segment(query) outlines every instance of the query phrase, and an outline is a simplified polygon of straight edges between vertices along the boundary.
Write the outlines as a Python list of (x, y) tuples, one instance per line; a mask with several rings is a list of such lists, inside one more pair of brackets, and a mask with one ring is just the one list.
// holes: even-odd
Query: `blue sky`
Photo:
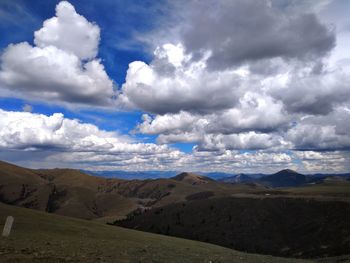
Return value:
[(321, 0), (317, 2), (306, 0), (238, 1), (126, 1), (122, 0), (76, 1), (2, 0), (0, 4), (0, 116), (0, 158), (5, 160), (32, 167), (69, 167), (96, 170), (175, 170), (239, 172), (264, 172), (290, 168), (305, 172), (345, 172), (349, 170), (350, 129), (343, 123), (350, 123), (350, 55), (347, 47), (350, 43), (350, 20), (344, 10), (350, 8), (348, 1)]

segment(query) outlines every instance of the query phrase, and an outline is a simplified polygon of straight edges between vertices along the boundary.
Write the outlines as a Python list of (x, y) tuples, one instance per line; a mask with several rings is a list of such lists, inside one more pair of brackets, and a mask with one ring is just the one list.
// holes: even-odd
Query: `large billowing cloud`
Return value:
[(308, 115), (291, 129), (287, 132), (286, 136), (295, 146), (293, 148), (303, 150), (350, 150), (350, 109), (348, 105), (343, 107), (338, 107), (331, 113), (325, 116), (316, 116)]
[(81, 15), (77, 14), (73, 6), (69, 3), (64, 1), (59, 3), (56, 8), (56, 16), (45, 21), (42, 28), (35, 32), (34, 43), (39, 47), (43, 48), (49, 46), (54, 46), (65, 51), (73, 53), (82, 59), (90, 59), (96, 57), (98, 50), (98, 46), (100, 39), (100, 30), (98, 26), (89, 22)]
[[(141, 143), (134, 140), (127, 136), (102, 130), (94, 125), (86, 123), (82, 123), (78, 120), (65, 118), (62, 113), (56, 113), (50, 116), (25, 112), (16, 112), (0, 110), (0, 150), (17, 150), (29, 152), (46, 151), (54, 155), (65, 153), (70, 156), (74, 155), (87, 157), (85, 159), (71, 159), (72, 162), (102, 160), (107, 157), (117, 163), (119, 160), (121, 165), (130, 160), (154, 160), (165, 158), (171, 158), (180, 156), (182, 154), (177, 150), (171, 149), (164, 145), (158, 145), (150, 143)], [(154, 163), (155, 167), (158, 163)], [(56, 158), (51, 156), (50, 158)]]
[(112, 105), (115, 94), (113, 82), (106, 73), (100, 60), (95, 58), (97, 54), (100, 37), (100, 31), (98, 26), (89, 22), (82, 16), (78, 14), (70, 3), (63, 1), (56, 6), (56, 16), (45, 21), (42, 28), (35, 32), (34, 42), (37, 46), (32, 46), (26, 42), (8, 45), (1, 57), (0, 83), (2, 88), (8, 93), (14, 96), (43, 101), (51, 100), (57, 102), (104, 106)]
[(212, 53), (208, 61), (208, 67), (216, 69), (223, 69), (244, 62), (279, 57), (286, 59), (317, 60), (329, 52), (335, 44), (335, 36), (330, 28), (322, 24), (313, 13), (293, 12), (286, 9), (282, 9), (272, 1), (237, 0), (235, 1), (203, 1), (193, 2), (190, 8), (187, 26), (183, 28), (182, 38), (188, 51), (194, 53), (210, 50)]
[(236, 103), (244, 88), (244, 84), (241, 75), (233, 70), (213, 73), (207, 72), (205, 59), (195, 62), (189, 62), (190, 56), (184, 55), (184, 49), (182, 45), (177, 45), (167, 44), (158, 48), (155, 52), (155, 58), (150, 65), (140, 61), (136, 61), (130, 64), (127, 74), (125, 83), (122, 88), (122, 94), (119, 100), (128, 106), (140, 108), (149, 112), (159, 113), (176, 112), (181, 110), (196, 111), (207, 111), (218, 110), (232, 107)]
[[(350, 121), (350, 116), (346, 113), (350, 103), (349, 68), (347, 64), (335, 62), (333, 58), (329, 61), (333, 49), (336, 45), (335, 26), (322, 22), (317, 13), (331, 3), (325, 0), (317, 4), (306, 2), (302, 4), (292, 1), (221, 1), (214, 3), (210, 1), (190, 1), (178, 6), (177, 11), (182, 10), (181, 19), (170, 32), (176, 32), (176, 37), (170, 34), (174, 42), (160, 45), (155, 49), (153, 61), (149, 64), (139, 61), (130, 64), (126, 80), (122, 87), (119, 102), (129, 107), (143, 110), (150, 113), (145, 115), (136, 130), (142, 133), (158, 135), (158, 143), (190, 142), (197, 144), (196, 151), (215, 151), (251, 149), (290, 150), (343, 150), (348, 148), (349, 134), (342, 129), (342, 122)], [(330, 121), (341, 118), (341, 121)]]
[(320, 74), (304, 74), (299, 72), (295, 74), (286, 73), (286, 82), (283, 84), (270, 82), (272, 83), (271, 93), (274, 98), (282, 101), (289, 112), (296, 112), (319, 115), (326, 115), (332, 112), (337, 105), (343, 104), (349, 102), (350, 96), (350, 89), (349, 85), (350, 81), (350, 75), (349, 68), (337, 66), (333, 67), (330, 67)]

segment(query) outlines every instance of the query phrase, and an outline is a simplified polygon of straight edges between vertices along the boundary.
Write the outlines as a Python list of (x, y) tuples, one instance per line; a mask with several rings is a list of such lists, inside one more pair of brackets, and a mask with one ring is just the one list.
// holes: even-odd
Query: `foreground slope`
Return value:
[(0, 262), (170, 262), (179, 262), (183, 263), (190, 262), (228, 262), (232, 263), (237, 262), (309, 262), (301, 260), (287, 259), (243, 253), (217, 246), (193, 241), (169, 237), (131, 230), (102, 224), (95, 222), (59, 216), (22, 208), (7, 205), (0, 203), (0, 221), (2, 225), (7, 215), (13, 215), (15, 219), (13, 231), (9, 238), (0, 237)]

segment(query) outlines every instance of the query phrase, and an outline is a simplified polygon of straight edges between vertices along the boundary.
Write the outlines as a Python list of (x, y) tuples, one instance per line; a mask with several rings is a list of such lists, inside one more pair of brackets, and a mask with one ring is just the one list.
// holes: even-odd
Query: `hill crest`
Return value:
[(269, 186), (274, 187), (293, 187), (302, 185), (307, 183), (307, 178), (306, 176), (295, 171), (290, 169), (284, 169), (274, 174), (265, 176), (260, 179), (261, 182)]
[(211, 178), (193, 173), (185, 172), (183, 172), (170, 179), (172, 179), (178, 181), (189, 183), (193, 185), (202, 184), (210, 182), (214, 182), (216, 180), (211, 179)]

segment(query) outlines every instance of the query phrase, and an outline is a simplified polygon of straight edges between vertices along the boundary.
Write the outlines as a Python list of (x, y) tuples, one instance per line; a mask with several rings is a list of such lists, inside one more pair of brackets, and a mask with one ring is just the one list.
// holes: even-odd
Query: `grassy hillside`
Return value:
[(206, 262), (218, 263), (250, 262), (264, 263), (305, 262), (311, 261), (287, 259), (243, 253), (214, 245), (142, 232), (102, 224), (95, 222), (65, 217), (7, 205), (0, 203), (0, 225), (5, 221), (6, 216), (13, 215), (15, 219), (12, 235), (8, 238), (0, 237), (0, 262), (48, 262), (52, 263), (57, 262), (129, 262), (177, 262), (181, 263)]
[(325, 181), (321, 183), (295, 188), (283, 189), (283, 191), (293, 195), (317, 196), (325, 196), (340, 197), (349, 198), (350, 196), (350, 181), (334, 180), (328, 180), (330, 181)]

